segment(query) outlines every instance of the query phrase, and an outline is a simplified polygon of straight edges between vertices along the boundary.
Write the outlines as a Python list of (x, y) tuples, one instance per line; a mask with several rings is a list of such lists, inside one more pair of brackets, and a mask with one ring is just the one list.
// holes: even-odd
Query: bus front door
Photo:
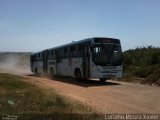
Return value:
[(83, 61), (82, 59), (83, 65), (83, 78), (89, 78), (90, 76), (90, 66), (89, 68), (90, 64), (90, 59), (89, 50), (89, 46), (85, 45), (84, 47), (83, 45), (83, 55), (82, 53), (83, 57)]

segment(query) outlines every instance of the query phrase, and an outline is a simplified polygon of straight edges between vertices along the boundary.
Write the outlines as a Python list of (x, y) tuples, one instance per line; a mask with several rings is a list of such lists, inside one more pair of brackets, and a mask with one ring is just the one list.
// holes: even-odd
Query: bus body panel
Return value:
[(59, 75), (68, 76), (74, 77), (75, 75), (75, 71), (77, 68), (81, 70), (82, 72), (82, 58), (71, 58), (67, 59), (61, 59), (60, 63), (56, 63), (56, 60), (49, 60), (48, 63), (48, 73), (50, 73), (50, 69), (53, 68), (54, 72), (55, 75)]

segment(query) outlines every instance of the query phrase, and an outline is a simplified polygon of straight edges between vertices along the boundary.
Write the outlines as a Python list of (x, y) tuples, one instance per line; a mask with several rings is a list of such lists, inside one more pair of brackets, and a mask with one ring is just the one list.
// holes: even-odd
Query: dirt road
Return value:
[(79, 101), (83, 102), (85, 104), (90, 105), (97, 110), (101, 112), (108, 113), (156, 113), (160, 113), (160, 88), (151, 86), (137, 84), (122, 82), (109, 81), (103, 84), (98, 81), (87, 81), (79, 83), (72, 79), (66, 79), (60, 78), (53, 80), (51, 80), (47, 78), (42, 78), (38, 77), (28, 76), (30, 78), (30, 82), (35, 83), (33, 84), (38, 84), (44, 87), (52, 88), (56, 89), (59, 93), (72, 98)]

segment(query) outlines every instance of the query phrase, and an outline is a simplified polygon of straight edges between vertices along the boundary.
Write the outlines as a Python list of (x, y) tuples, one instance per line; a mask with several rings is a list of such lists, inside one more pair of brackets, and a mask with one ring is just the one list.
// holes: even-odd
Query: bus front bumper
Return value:
[(92, 71), (91, 76), (91, 78), (99, 79), (100, 78), (104, 78), (108, 79), (115, 78), (122, 78), (122, 71), (113, 71), (115, 72), (107, 71)]

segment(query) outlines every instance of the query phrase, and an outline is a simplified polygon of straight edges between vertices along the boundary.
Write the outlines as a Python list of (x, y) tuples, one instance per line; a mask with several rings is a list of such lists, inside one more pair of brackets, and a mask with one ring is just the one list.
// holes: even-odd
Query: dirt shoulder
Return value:
[(30, 76), (26, 76), (28, 79), (29, 77), (28, 82), (32, 82), (32, 84), (39, 85), (42, 87), (46, 87), (50, 89), (54, 89), (58, 91), (59, 93), (68, 97), (72, 99), (78, 100), (86, 105), (92, 106), (97, 110), (104, 113), (149, 113), (156, 113), (160, 113), (160, 89), (159, 87), (155, 87), (144, 85), (122, 82), (113, 81), (111, 80), (105, 83), (101, 83), (98, 81), (87, 81), (79, 83), (72, 79), (57, 78), (53, 80), (47, 79), (49, 78), (45, 78)]

